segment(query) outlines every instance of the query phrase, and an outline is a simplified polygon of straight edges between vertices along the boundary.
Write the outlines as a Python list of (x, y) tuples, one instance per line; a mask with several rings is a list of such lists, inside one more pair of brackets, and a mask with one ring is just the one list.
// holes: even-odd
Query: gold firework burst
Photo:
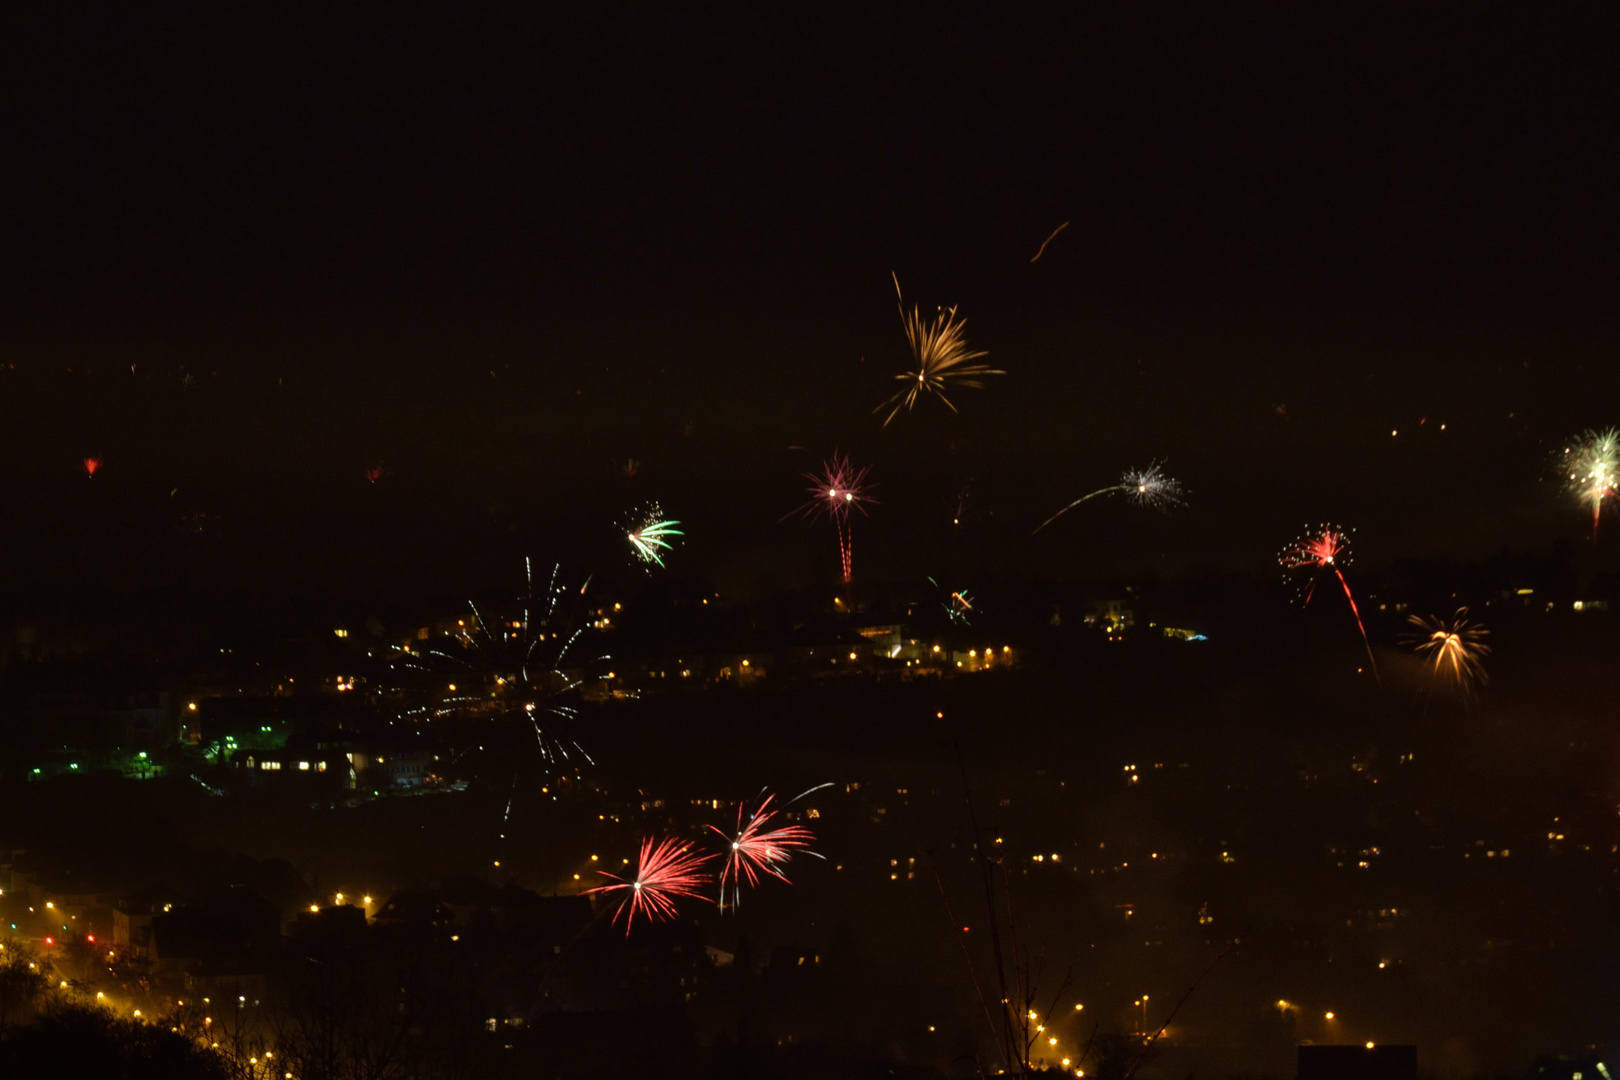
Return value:
[[(908, 314), (900, 298), (900, 311), (916, 369), (896, 375), (896, 379), (906, 384), (905, 388), (879, 405), (873, 412), (891, 408), (883, 426), (888, 425), (900, 411), (911, 409), (921, 394), (934, 394), (954, 412), (958, 411), (945, 393), (947, 387), (983, 388), (982, 376), (1006, 374), (986, 364), (973, 362), (989, 354), (985, 351), (971, 349), (964, 338), (966, 320), (958, 320), (956, 307), (939, 309), (931, 320), (923, 318), (915, 305)], [(897, 274), (895, 280), (897, 297), (901, 297)]]
[(1453, 682), (1467, 695), (1488, 681), (1483, 665), (1483, 657), (1491, 652), (1490, 647), (1482, 642), (1489, 630), (1467, 619), (1468, 608), (1460, 608), (1449, 622), (1438, 617), (1410, 616), (1408, 620), (1416, 629), (1406, 637), (1417, 654), (1424, 658), (1426, 667), (1437, 677)]

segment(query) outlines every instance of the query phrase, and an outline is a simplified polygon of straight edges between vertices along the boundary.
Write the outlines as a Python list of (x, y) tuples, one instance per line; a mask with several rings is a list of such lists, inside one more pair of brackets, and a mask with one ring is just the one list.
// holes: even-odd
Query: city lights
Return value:
[(1620, 889), (1620, 529), (1599, 527), (1620, 505), (1619, 6), (1371, 5), (1168, 13), (1153, 5), (935, 5), (913, 12), (782, 4), (624, 15), (586, 5), (321, 6), (208, 4), (204, 19), (44, 4), (9, 22), (3, 106), (7, 318), (0, 321), (6, 579), (0, 637), (0, 1072), (115, 1071), (262, 1080), (588, 1076), (807, 1076), (1610, 1080)]

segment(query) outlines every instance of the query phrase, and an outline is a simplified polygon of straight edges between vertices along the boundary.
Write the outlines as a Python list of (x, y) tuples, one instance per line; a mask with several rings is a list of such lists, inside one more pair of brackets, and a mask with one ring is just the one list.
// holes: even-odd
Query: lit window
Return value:
[(261, 770), (270, 771), (280, 770), (282, 764), (277, 761), (261, 761), (260, 766)]

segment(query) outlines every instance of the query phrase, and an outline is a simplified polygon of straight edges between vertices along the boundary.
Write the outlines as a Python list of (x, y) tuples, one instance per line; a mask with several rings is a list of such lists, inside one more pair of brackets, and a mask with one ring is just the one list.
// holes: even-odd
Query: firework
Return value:
[(1345, 530), (1335, 525), (1324, 525), (1313, 529), (1283, 549), (1279, 556), (1279, 564), (1287, 571), (1302, 571), (1305, 576), (1303, 603), (1308, 604), (1313, 595), (1321, 571), (1331, 570), (1342, 588), (1362, 637), (1373, 672), (1378, 678), (1378, 670), (1355, 599), (1341, 570), (1350, 563), (1349, 537)]
[(93, 478), (102, 463), (100, 458), (95, 456), (91, 456), (83, 459), (82, 466), (87, 478)]
[(1058, 226), (1053, 231), (1042, 243), (1036, 254), (1030, 261), (1031, 264), (1037, 262), (1053, 239), (1071, 224), (1068, 220)]
[(920, 394), (933, 393), (954, 412), (958, 411), (943, 391), (949, 386), (982, 388), (981, 376), (1006, 374), (985, 364), (971, 362), (989, 354), (969, 349), (964, 336), (966, 321), (957, 319), (955, 307), (939, 309), (932, 320), (925, 320), (915, 306), (907, 313), (896, 274), (895, 281), (901, 316), (916, 368), (895, 376), (907, 386), (877, 407), (874, 413), (892, 407), (884, 422), (886, 427), (901, 410), (911, 410)]
[(730, 833), (711, 825), (710, 830), (724, 838), (728, 846), (719, 880), (722, 908), (726, 907), (728, 887), (731, 897), (729, 905), (734, 909), (740, 904), (741, 887), (756, 888), (762, 875), (769, 875), (785, 882), (789, 881), (782, 869), (795, 852), (809, 853), (808, 846), (815, 838), (809, 829), (795, 825), (775, 825), (781, 812), (770, 808), (775, 795), (767, 795), (754, 811), (747, 813), (746, 804), (739, 804), (736, 828)]
[(1416, 653), (1423, 657), (1434, 675), (1454, 681), (1465, 695), (1472, 693), (1474, 686), (1486, 684), (1488, 679), (1483, 667), (1483, 657), (1492, 651), (1482, 640), (1489, 632), (1481, 626), (1466, 619), (1468, 608), (1459, 608), (1449, 623), (1437, 617), (1409, 616), (1408, 622), (1417, 629), (1406, 637)]
[(1560, 465), (1567, 478), (1567, 487), (1583, 502), (1591, 505), (1594, 541), (1597, 536), (1601, 510), (1604, 500), (1615, 494), (1620, 484), (1620, 430), (1612, 428), (1600, 432), (1588, 430), (1575, 437), (1563, 453)]
[(383, 465), (379, 463), (366, 468), (364, 475), (368, 482), (375, 484), (380, 480), (391, 475), (391, 472)]
[(824, 463), (820, 472), (803, 474), (811, 486), (807, 489), (811, 497), (797, 512), (806, 517), (822, 514), (833, 521), (837, 530), (840, 549), (843, 581), (846, 585), (852, 581), (852, 548), (851, 511), (858, 510), (865, 514), (864, 504), (877, 502), (870, 494), (871, 485), (867, 483), (868, 467), (854, 468), (846, 456), (836, 453)]
[(682, 531), (676, 528), (681, 522), (665, 519), (662, 508), (655, 501), (637, 512), (626, 532), (634, 554), (645, 563), (655, 564), (662, 568), (664, 564), (660, 553), (672, 550), (672, 546), (668, 538), (683, 536)]
[(952, 525), (959, 528), (968, 517), (971, 497), (972, 478), (968, 478), (959, 489), (952, 515)]
[(676, 915), (676, 898), (687, 897), (708, 900), (699, 889), (710, 879), (702, 865), (714, 856), (693, 851), (691, 843), (671, 838), (655, 843), (650, 839), (643, 839), (635, 876), (626, 878), (604, 871), (598, 871), (602, 876), (612, 879), (614, 883), (586, 890), (586, 894), (607, 893), (622, 893), (613, 919), (624, 919), (627, 937), (638, 915), (650, 922), (664, 921)]
[[(970, 617), (976, 609), (969, 593), (965, 590), (950, 591), (942, 605), (951, 623), (959, 623), (965, 626), (970, 625)], [(928, 581), (937, 588), (943, 589), (933, 577), (928, 577)]]
[(558, 585), (559, 567), (554, 567), (544, 593), (535, 592), (531, 560), (525, 559), (527, 590), (522, 597), (489, 615), (471, 600), (454, 633), (395, 649), (391, 670), (396, 682), (384, 692), (399, 707), (398, 720), (411, 724), (456, 719), (512, 723), (532, 732), (543, 759), (551, 766), (579, 757), (590, 763), (591, 757), (572, 739), (557, 737), (551, 725), (566, 726), (579, 718), (576, 708), (566, 702), (591, 677), (577, 673), (580, 667), (605, 657), (570, 660), (570, 654), (586, 630), (574, 627), (567, 605), (558, 606), (565, 590)]
[(1144, 468), (1128, 468), (1121, 475), (1117, 483), (1086, 494), (1060, 509), (1040, 525), (1032, 534), (1039, 532), (1068, 511), (1095, 497), (1122, 493), (1135, 504), (1167, 513), (1175, 506), (1184, 504), (1186, 493), (1182, 483), (1163, 472), (1162, 462), (1154, 461)]

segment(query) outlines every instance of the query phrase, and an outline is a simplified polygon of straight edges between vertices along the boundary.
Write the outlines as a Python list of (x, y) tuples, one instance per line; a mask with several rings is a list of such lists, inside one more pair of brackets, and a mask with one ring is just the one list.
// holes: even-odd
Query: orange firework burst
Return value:
[(1490, 633), (1481, 626), (1466, 619), (1468, 608), (1459, 608), (1449, 623), (1438, 617), (1409, 616), (1408, 622), (1417, 628), (1406, 637), (1435, 676), (1453, 681), (1466, 695), (1471, 694), (1476, 686), (1485, 684), (1488, 680), (1482, 660), (1492, 649), (1481, 640)]

